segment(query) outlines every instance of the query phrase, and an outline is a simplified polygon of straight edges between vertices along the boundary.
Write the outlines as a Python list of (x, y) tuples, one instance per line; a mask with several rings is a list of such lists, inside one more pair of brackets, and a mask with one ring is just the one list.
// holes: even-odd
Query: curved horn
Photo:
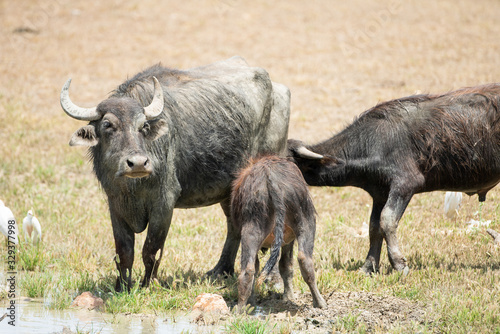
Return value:
[(305, 158), (318, 160), (323, 158), (323, 156), (308, 149), (304, 146), (300, 146), (296, 151), (297, 155), (298, 155), (302, 158)]
[(153, 77), (154, 83), (154, 92), (153, 99), (150, 105), (144, 108), (144, 113), (146, 117), (146, 119), (150, 120), (155, 118), (157, 117), (162, 113), (164, 105), (163, 90), (159, 82), (156, 77)]
[(60, 98), (60, 103), (62, 108), (67, 115), (78, 120), (89, 121), (97, 120), (101, 118), (95, 107), (91, 108), (82, 108), (77, 106), (73, 103), (69, 97), (69, 88), (71, 81), (70, 77), (64, 85), (61, 91)]

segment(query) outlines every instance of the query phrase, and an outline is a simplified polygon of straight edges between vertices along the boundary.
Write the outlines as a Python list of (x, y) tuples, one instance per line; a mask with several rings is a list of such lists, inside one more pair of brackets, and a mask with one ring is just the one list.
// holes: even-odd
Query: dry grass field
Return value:
[[(89, 290), (104, 295), (106, 313), (161, 313), (189, 311), (200, 292), (221, 293), (231, 306), (237, 300), (236, 280), (209, 282), (202, 277), (218, 260), (225, 236), (225, 222), (219, 206), (175, 211), (160, 269), (159, 283), (148, 289), (134, 289), (129, 295), (112, 292), (115, 274), (113, 237), (105, 197), (92, 173), (84, 148), (68, 147), (69, 136), (84, 123), (68, 118), (59, 107), (59, 92), (66, 79), (72, 77), (71, 98), (81, 106), (94, 106), (122, 81), (158, 61), (171, 68), (191, 68), (240, 54), (249, 64), (265, 68), (273, 80), (287, 85), (292, 91), (290, 137), (312, 143), (327, 138), (350, 123), (356, 115), (382, 101), (422, 92), (437, 93), (500, 80), (500, 2), (495, 0), (423, 1), (388, 0), (384, 1), (272, 1), (214, 0), (188, 1), (116, 0), (96, 2), (65, 0), (0, 1), (0, 197), (20, 221), (32, 207), (43, 225), (43, 242), (39, 249), (22, 247), (18, 258), (19, 288), (23, 296), (51, 298), (49, 307), (66, 308), (77, 291)], [(368, 251), (368, 239), (356, 236), (363, 222), (368, 222), (372, 199), (356, 188), (313, 188), (312, 193), (318, 212), (315, 260), (319, 287), (329, 306), (324, 312), (311, 309), (310, 294), (297, 269), (295, 283), (299, 297), (296, 303), (283, 305), (273, 293), (260, 292), (259, 304), (268, 316), (262, 321), (271, 332), (391, 332), (500, 333), (500, 250), (482, 228), (468, 232), (466, 222), (472, 219), (492, 220), (490, 227), (500, 231), (500, 189), (491, 190), (479, 217), (477, 196), (464, 198), (458, 219), (450, 220), (443, 216), (443, 192), (415, 195), (400, 223), (398, 235), (411, 270), (407, 278), (392, 272), (384, 249), (380, 274), (368, 278), (358, 271)], [(145, 234), (136, 236), (135, 281), (143, 275), (143, 268), (140, 251)], [(233, 316), (219, 321), (236, 331), (240, 322)], [(6, 244), (0, 243), (0, 253), (7, 255)]]

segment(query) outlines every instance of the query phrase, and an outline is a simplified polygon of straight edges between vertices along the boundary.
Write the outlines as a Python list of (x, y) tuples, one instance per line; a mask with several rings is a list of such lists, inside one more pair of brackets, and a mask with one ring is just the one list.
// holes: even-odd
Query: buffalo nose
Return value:
[(133, 156), (126, 160), (128, 167), (130, 167), (132, 169), (142, 169), (148, 166), (149, 164), (149, 160), (147, 157), (143, 156)]
[(140, 154), (135, 154), (128, 157), (120, 161), (119, 168), (116, 174), (117, 178), (122, 176), (130, 178), (142, 178), (151, 175), (153, 171), (153, 167), (151, 162), (148, 156)]

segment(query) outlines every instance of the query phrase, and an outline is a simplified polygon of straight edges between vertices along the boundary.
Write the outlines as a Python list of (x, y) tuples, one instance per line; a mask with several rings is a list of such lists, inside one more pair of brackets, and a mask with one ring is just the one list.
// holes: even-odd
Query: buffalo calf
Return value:
[(240, 233), (241, 241), (241, 271), (238, 284), (238, 307), (240, 311), (246, 304), (253, 291), (254, 277), (259, 268), (258, 251), (262, 248), (271, 248), (270, 257), (263, 269), (259, 281), (264, 280), (271, 271), (276, 263), (282, 248), (282, 254), (279, 263), (279, 270), (284, 283), (284, 300), (293, 300), (292, 286), (293, 272), (292, 259), (294, 238), (298, 243), (298, 259), (302, 275), (309, 287), (312, 295), (314, 307), (327, 307), (317, 288), (312, 257), (313, 252), (316, 223), (315, 218), (316, 212), (306, 184), (300, 171), (295, 164), (285, 159), (274, 156), (267, 156), (250, 162), (249, 166), (241, 171), (238, 178), (234, 181), (231, 202), (231, 215), (234, 229)]

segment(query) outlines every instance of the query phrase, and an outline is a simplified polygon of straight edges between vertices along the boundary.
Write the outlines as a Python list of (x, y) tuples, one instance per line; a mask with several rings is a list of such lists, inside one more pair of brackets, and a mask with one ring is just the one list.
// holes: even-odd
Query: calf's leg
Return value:
[(284, 289), (283, 300), (288, 301), (294, 301), (293, 282), (293, 247), (294, 243), (293, 241), (288, 244), (283, 246), (281, 252), (281, 257), (279, 263), (279, 270), (283, 281)]
[(313, 306), (317, 308), (326, 308), (327, 304), (320, 294), (316, 281), (314, 267), (313, 259), (314, 237), (315, 233), (314, 229), (312, 230), (307, 230), (297, 236), (298, 250), (298, 261), (302, 276), (305, 281), (309, 287), (310, 291), (312, 295), (313, 302)]
[(258, 260), (257, 256), (260, 245), (265, 238), (265, 235), (249, 222), (243, 226), (241, 233), (241, 272), (238, 278), (238, 310), (241, 311), (247, 304), (253, 293), (254, 282), (258, 264)]

